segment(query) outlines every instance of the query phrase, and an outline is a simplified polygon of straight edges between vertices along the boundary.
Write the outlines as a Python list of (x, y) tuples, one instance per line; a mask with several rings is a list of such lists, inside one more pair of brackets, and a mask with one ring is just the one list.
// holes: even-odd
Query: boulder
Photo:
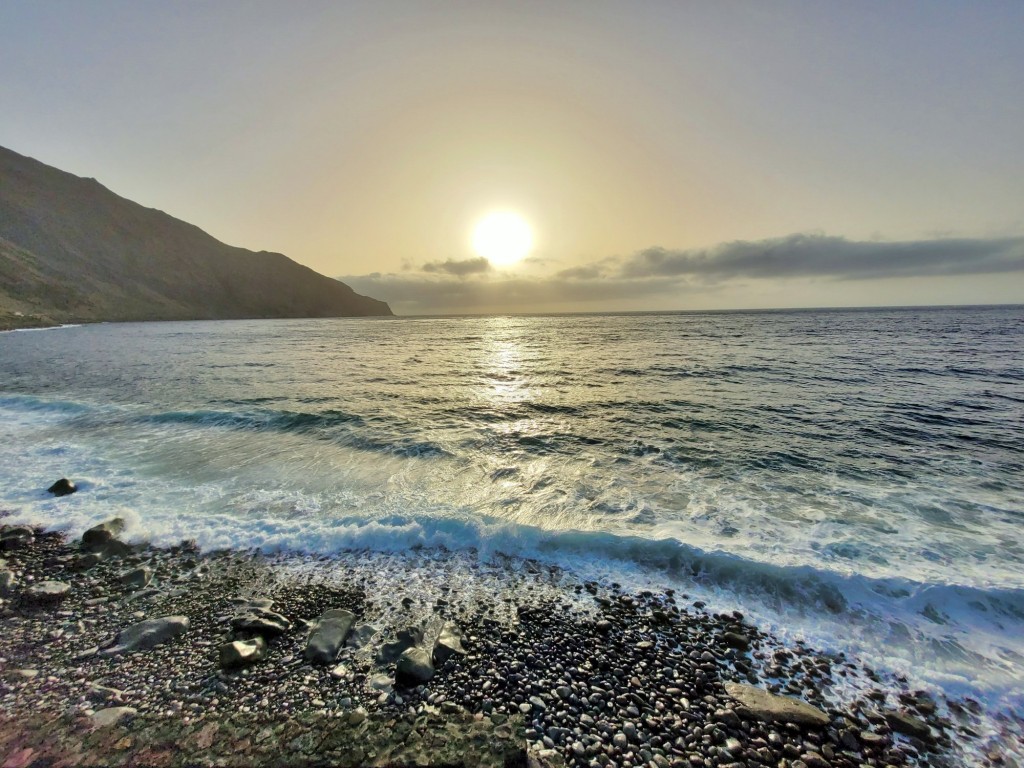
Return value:
[(65, 598), (70, 592), (71, 586), (65, 582), (53, 581), (45, 581), (33, 585), (25, 590), (25, 597), (32, 601), (42, 603), (52, 603), (59, 602)]
[(110, 656), (133, 651), (150, 649), (187, 631), (190, 625), (189, 619), (181, 615), (174, 615), (165, 617), (143, 620), (119, 632), (114, 645), (101, 651), (101, 655)]
[(740, 704), (737, 713), (748, 718), (768, 722), (790, 723), (814, 727), (826, 727), (829, 722), (828, 716), (817, 708), (800, 700), (772, 694), (760, 688), (728, 681), (725, 685), (727, 694)]
[(440, 666), (454, 654), (466, 655), (466, 651), (462, 645), (462, 634), (458, 625), (453, 622), (445, 622), (441, 629), (440, 633), (434, 644), (432, 658), (434, 664)]
[(126, 718), (132, 717), (137, 714), (137, 710), (131, 707), (120, 706), (102, 709), (95, 712), (91, 717), (91, 723), (94, 728), (102, 728), (114, 725)]
[(65, 496), (75, 493), (78, 489), (74, 483), (66, 478), (61, 478), (50, 486), (47, 491), (55, 496)]
[(885, 714), (886, 722), (893, 731), (909, 736), (917, 738), (929, 743), (934, 741), (934, 737), (928, 724), (922, 720), (907, 713), (903, 712), (890, 711)]
[(0, 550), (9, 550), (18, 549), (27, 545), (34, 541), (34, 532), (31, 528), (24, 526), (18, 526), (9, 528), (0, 533)]
[(115, 517), (93, 527), (84, 532), (81, 541), (83, 546), (93, 551), (103, 550), (110, 542), (115, 541), (117, 536), (122, 533), (125, 527), (125, 520)]
[(305, 654), (307, 659), (316, 663), (329, 664), (333, 663), (352, 629), (355, 619), (355, 615), (349, 611), (341, 609), (332, 609), (325, 612), (318, 620), (308, 638)]
[(12, 592), (16, 583), (16, 578), (13, 572), (6, 570), (0, 570), (0, 595), (6, 595)]
[(415, 646), (405, 650), (398, 659), (396, 667), (396, 681), (404, 684), (413, 686), (429, 681), (434, 675), (434, 668), (430, 654), (424, 647)]
[(745, 635), (735, 632), (727, 632), (722, 635), (722, 640), (727, 646), (744, 652), (748, 650), (750, 644), (749, 640)]
[(221, 667), (229, 669), (243, 666), (263, 660), (266, 656), (267, 646), (262, 637), (257, 636), (249, 640), (228, 642), (219, 648), (219, 659)]
[(143, 566), (122, 573), (119, 578), (122, 584), (133, 590), (145, 587), (149, 584), (153, 577), (153, 569)]
[(395, 663), (406, 650), (420, 644), (424, 636), (424, 629), (415, 627), (411, 627), (399, 632), (395, 641), (383, 644), (378, 653), (377, 658), (378, 662), (384, 664)]
[(243, 604), (240, 611), (231, 618), (231, 625), (234, 630), (240, 632), (245, 632), (266, 637), (273, 637), (286, 633), (291, 627), (291, 622), (284, 616), (271, 610), (272, 601), (268, 599), (256, 599)]

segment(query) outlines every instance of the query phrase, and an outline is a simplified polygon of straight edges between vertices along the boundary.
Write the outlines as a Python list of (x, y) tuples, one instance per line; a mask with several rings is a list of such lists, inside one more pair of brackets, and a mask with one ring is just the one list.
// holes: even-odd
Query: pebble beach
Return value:
[(0, 764), (9, 767), (39, 765), (516, 765), (809, 768), (874, 766), (961, 765), (981, 754), (986, 765), (1016, 765), (1010, 751), (1022, 724), (1006, 720), (1004, 733), (980, 733), (975, 702), (945, 700), (801, 643), (788, 646), (748, 624), (740, 613), (719, 613), (681, 592), (632, 592), (616, 584), (577, 580), (570, 572), (529, 561), (479, 562), (473, 556), (413, 551), (403, 556), (357, 551), (326, 557), (234, 551), (199, 552), (191, 542), (164, 548), (120, 541), (116, 518), (86, 532), (80, 541), (22, 526), (3, 527), (2, 595)]

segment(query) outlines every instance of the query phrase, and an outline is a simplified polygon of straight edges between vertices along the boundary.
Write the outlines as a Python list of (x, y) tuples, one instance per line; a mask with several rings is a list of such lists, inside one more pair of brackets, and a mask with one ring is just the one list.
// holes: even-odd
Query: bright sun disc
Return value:
[(483, 218), (476, 226), (473, 233), (472, 244), (475, 252), (493, 264), (500, 266), (514, 264), (527, 256), (533, 245), (533, 233), (528, 223), (520, 215), (510, 212), (494, 212)]

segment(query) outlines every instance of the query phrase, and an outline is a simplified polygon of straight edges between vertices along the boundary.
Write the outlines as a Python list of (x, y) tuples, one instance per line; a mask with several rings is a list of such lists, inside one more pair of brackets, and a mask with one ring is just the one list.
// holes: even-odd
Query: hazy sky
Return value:
[[(8, 0), (0, 5), (0, 144), (79, 175), (93, 176), (121, 195), (191, 222), (230, 244), (277, 251), (384, 300), (403, 313), (1009, 302), (1024, 301), (1024, 2), (596, 2), (137, 2), (51, 2)], [(534, 227), (534, 255), (514, 268), (490, 268), (469, 247), (474, 223), (494, 208), (515, 210)]]

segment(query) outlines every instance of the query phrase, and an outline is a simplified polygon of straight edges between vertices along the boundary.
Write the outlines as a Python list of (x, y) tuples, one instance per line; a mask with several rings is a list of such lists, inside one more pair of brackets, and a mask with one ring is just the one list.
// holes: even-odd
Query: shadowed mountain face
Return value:
[(349, 286), (317, 273), (279, 253), (255, 252), (223, 244), (196, 227), (118, 196), (93, 179), (80, 178), (0, 147), (0, 325), (32, 325), (46, 320), (64, 322), (89, 321), (311, 317), (392, 315), (387, 303), (354, 293)]

